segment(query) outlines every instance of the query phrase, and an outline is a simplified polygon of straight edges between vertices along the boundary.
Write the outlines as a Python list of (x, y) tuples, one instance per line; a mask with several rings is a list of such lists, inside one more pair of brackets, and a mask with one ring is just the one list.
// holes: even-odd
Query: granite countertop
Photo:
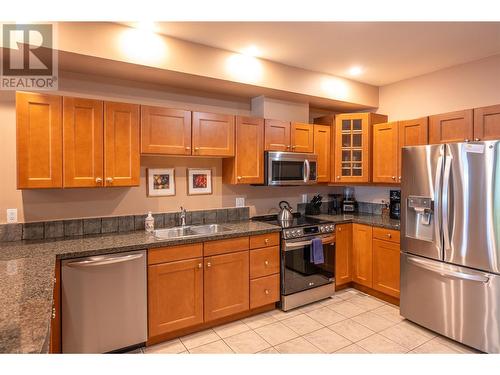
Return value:
[(250, 235), (279, 232), (281, 228), (267, 223), (248, 221), (223, 223), (232, 230), (229, 232), (178, 239), (166, 240), (157, 240), (154, 236), (143, 231), (54, 240), (5, 242), (0, 244), (0, 353), (47, 353), (53, 294), (54, 273), (56, 259), (64, 259), (121, 252), (166, 246), (215, 240)]
[(347, 223), (351, 222), (355, 223), (364, 224), (380, 227), (396, 230), (400, 230), (400, 221), (398, 220), (382, 217), (381, 215), (367, 214), (358, 213), (354, 214), (348, 214), (330, 215), (326, 214), (314, 215), (313, 217), (334, 222), (335, 223)]

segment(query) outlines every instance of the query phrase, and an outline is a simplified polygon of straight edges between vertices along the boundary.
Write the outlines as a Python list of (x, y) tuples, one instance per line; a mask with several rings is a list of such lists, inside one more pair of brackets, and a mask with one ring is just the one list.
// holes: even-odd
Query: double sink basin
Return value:
[(175, 239), (207, 235), (221, 233), (230, 232), (234, 230), (223, 225), (215, 224), (210, 224), (208, 225), (190, 226), (186, 226), (163, 229), (155, 230), (153, 233), (156, 239)]

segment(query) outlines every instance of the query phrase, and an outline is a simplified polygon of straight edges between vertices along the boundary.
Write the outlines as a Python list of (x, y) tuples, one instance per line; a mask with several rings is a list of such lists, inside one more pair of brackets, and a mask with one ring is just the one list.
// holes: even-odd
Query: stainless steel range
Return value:
[[(281, 236), (281, 308), (285, 311), (332, 296), (335, 291), (335, 225), (330, 222), (306, 216), (295, 215), (293, 219), (284, 223), (278, 221), (276, 215), (255, 217), (252, 219), (280, 225), (283, 229)], [(313, 260), (313, 247), (312, 243), (315, 238), (321, 239), (322, 246), (321, 262)]]

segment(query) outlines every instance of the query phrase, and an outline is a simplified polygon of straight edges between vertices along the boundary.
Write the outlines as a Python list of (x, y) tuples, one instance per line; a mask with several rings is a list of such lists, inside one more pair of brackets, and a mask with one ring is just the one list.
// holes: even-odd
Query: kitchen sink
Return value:
[(153, 234), (156, 238), (161, 239), (172, 239), (189, 237), (220, 233), (232, 231), (232, 229), (228, 227), (217, 224), (208, 224), (210, 225), (190, 226), (178, 227), (163, 229), (155, 230)]

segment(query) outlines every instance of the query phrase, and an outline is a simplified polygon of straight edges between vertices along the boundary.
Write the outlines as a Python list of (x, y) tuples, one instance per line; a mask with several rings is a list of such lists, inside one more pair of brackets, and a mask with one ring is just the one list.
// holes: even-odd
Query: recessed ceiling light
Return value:
[(261, 52), (258, 47), (257, 47), (254, 45), (250, 45), (242, 50), (241, 53), (244, 55), (253, 57), (257, 57), (259, 56)]
[(349, 74), (353, 76), (357, 76), (361, 74), (363, 71), (362, 67), (358, 66), (353, 66), (348, 70)]
[(135, 26), (136, 28), (142, 31), (149, 32), (155, 32), (156, 30), (156, 26), (155, 22), (149, 21), (139, 21), (141, 22), (137, 22)]

